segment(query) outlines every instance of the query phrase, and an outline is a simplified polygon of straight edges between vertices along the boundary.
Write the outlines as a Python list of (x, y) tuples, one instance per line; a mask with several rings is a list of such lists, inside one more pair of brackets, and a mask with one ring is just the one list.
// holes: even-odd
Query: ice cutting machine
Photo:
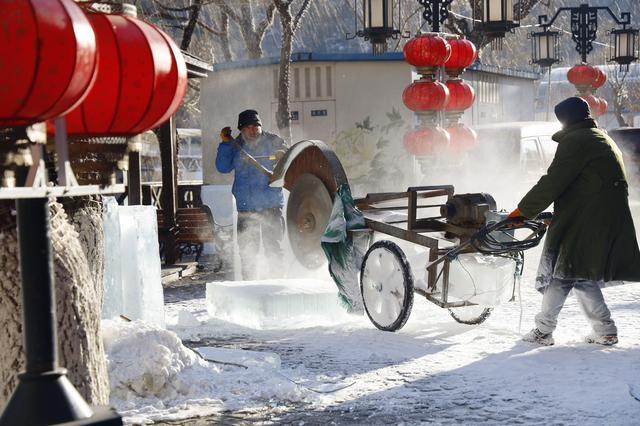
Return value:
[[(441, 307), (448, 309), (455, 320), (467, 324), (479, 324), (489, 316), (494, 301), (473, 294), (468, 297), (451, 281), (452, 273), (461, 281), (466, 275), (459, 268), (452, 270), (452, 262), (462, 263), (461, 259), (472, 259), (480, 253), (485, 253), (480, 266), (501, 269), (511, 283), (507, 292), (501, 295), (513, 300), (516, 277), (522, 272), (523, 250), (538, 244), (546, 229), (542, 221), (529, 221), (530, 234), (523, 240), (516, 239), (512, 226), (505, 226), (507, 213), (496, 211), (496, 203), (492, 196), (485, 193), (455, 194), (453, 185), (411, 187), (403, 192), (374, 193), (354, 200), (356, 205), (365, 215), (366, 229), (352, 232), (359, 235), (354, 240), (369, 247), (361, 262), (360, 285), (366, 312), (376, 327), (388, 331), (400, 330), (408, 318), (413, 302), (414, 292)], [(348, 182), (341, 164), (331, 149), (320, 141), (305, 141), (293, 146), (276, 168), (272, 181), (279, 182), (291, 191), (287, 208), (288, 235), (295, 255), (302, 264), (312, 268), (320, 266), (325, 259), (320, 246), (320, 237), (326, 227), (334, 197), (339, 186)], [(375, 233), (395, 238), (398, 243), (410, 243), (429, 249), (424, 281), (415, 279), (404, 252), (396, 242), (388, 240), (374, 241)], [(384, 281), (378, 276), (386, 273)]]

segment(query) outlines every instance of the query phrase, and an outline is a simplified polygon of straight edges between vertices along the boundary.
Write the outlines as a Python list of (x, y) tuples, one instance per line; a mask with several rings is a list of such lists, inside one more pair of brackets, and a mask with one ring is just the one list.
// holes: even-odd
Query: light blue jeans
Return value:
[(583, 281), (563, 280), (553, 279), (548, 286), (544, 289), (541, 310), (535, 317), (536, 328), (545, 334), (551, 333), (555, 330), (557, 323), (557, 318), (570, 291), (573, 289), (574, 293), (583, 312), (589, 321), (596, 335), (617, 335), (617, 329), (614, 322), (611, 318), (611, 314), (606, 304), (598, 282), (592, 281)]

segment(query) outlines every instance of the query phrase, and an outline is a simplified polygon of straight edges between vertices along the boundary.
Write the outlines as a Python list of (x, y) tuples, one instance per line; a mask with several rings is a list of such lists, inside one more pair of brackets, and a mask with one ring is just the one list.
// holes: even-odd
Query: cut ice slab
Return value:
[(265, 329), (284, 328), (300, 328), (335, 324), (349, 319), (346, 309), (340, 305), (336, 285), (331, 281), (307, 279), (272, 279), (274, 280), (208, 282), (206, 292), (207, 308), (209, 316), (253, 328)]
[(238, 366), (238, 367), (279, 369), (281, 365), (281, 359), (276, 353), (224, 348), (210, 347), (199, 347), (195, 349), (204, 359), (211, 362)]

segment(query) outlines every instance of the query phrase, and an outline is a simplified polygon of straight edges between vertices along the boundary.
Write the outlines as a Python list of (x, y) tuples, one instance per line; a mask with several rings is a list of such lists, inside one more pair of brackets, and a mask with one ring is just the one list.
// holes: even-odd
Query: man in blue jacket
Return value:
[(232, 138), (230, 126), (221, 130), (221, 142), (218, 147), (216, 162), (216, 169), (223, 174), (235, 171), (232, 192), (236, 200), (236, 207), (238, 212), (237, 229), (237, 237), (244, 281), (256, 279), (256, 264), (262, 240), (262, 246), (268, 262), (268, 267), (273, 276), (281, 273), (283, 255), (281, 245), (284, 232), (284, 220), (282, 211), (284, 200), (281, 188), (273, 188), (269, 186), (269, 178), (260, 167), (249, 159), (249, 155), (268, 170), (273, 170), (274, 165), (282, 156), (287, 148), (285, 141), (277, 135), (262, 131), (262, 123), (256, 110), (245, 110), (239, 114), (238, 127), (240, 134), (236, 139)]

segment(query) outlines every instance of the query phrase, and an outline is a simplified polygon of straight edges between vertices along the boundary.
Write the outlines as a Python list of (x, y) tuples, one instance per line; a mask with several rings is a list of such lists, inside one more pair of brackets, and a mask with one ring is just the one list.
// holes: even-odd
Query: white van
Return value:
[(518, 166), (521, 172), (536, 172), (547, 169), (554, 156), (558, 144), (551, 139), (553, 134), (561, 129), (561, 124), (557, 122), (537, 122), (511, 122), (474, 126), (474, 130), (478, 133), (478, 148), (483, 154), (503, 156), (513, 164)]

